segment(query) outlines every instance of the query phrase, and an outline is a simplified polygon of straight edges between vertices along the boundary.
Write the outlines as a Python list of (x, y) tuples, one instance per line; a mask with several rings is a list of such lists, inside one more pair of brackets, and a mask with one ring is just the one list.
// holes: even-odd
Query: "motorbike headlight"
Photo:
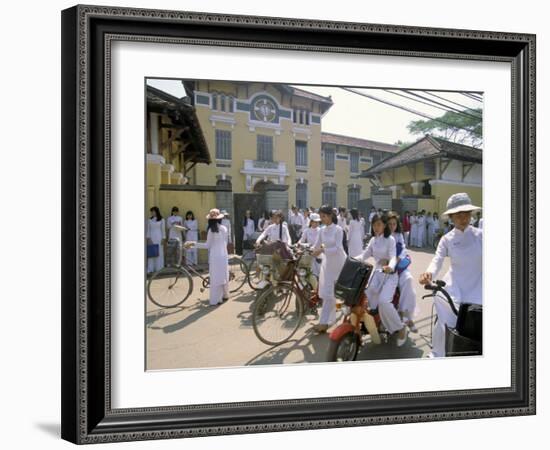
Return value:
[(298, 275), (301, 277), (306, 277), (307, 275), (307, 270), (303, 268), (299, 268), (301, 269), (298, 269)]

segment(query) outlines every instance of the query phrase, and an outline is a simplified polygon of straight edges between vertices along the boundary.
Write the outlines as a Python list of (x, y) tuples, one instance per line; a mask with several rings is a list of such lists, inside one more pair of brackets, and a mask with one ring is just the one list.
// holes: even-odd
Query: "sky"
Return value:
[[(326, 97), (331, 96), (334, 104), (322, 119), (322, 131), (394, 144), (398, 141), (407, 142), (414, 142), (423, 136), (413, 135), (408, 131), (407, 126), (411, 121), (423, 119), (423, 117), (345, 90), (339, 87), (294, 85), (300, 88)], [(446, 112), (432, 106), (428, 106), (414, 100), (406, 99), (381, 89), (371, 88), (354, 88), (355, 91), (367, 94), (417, 111), (436, 118)], [(149, 84), (173, 95), (180, 98), (186, 95), (180, 80), (147, 80)], [(435, 92), (436, 95), (440, 96), (469, 108), (477, 108), (482, 107), (482, 103), (457, 92)], [(444, 103), (458, 109), (465, 109), (448, 103), (419, 91), (415, 92), (438, 102)], [(396, 92), (410, 96), (409, 94), (394, 90)]]

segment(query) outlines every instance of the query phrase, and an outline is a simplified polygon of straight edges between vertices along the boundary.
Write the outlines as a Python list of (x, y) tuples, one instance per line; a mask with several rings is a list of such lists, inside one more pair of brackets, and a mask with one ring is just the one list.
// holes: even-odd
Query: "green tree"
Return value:
[(443, 138), (450, 141), (478, 147), (482, 145), (483, 138), (482, 133), (482, 108), (467, 110), (462, 113), (451, 111), (447, 112), (441, 116), (434, 119), (411, 121), (408, 126), (409, 131), (414, 135), (421, 134), (432, 134)]

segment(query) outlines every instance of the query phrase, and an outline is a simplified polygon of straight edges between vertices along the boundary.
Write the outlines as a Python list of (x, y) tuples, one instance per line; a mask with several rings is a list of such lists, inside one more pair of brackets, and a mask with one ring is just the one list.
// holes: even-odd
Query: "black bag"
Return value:
[(482, 355), (482, 342), (460, 335), (457, 329), (445, 326), (445, 356), (469, 356)]
[(365, 264), (360, 261), (350, 257), (348, 257), (341, 271), (335, 286), (335, 294), (337, 297), (342, 299), (347, 306), (355, 306), (359, 301), (361, 294), (361, 289), (364, 285), (363, 281), (368, 279), (372, 273), (373, 267), (371, 264)]
[(476, 341), (482, 341), (482, 305), (466, 303), (461, 303), (459, 308), (457, 320), (455, 328), (460, 335)]
[(255, 240), (249, 239), (247, 240), (243, 240), (242, 243), (242, 248), (245, 250), (254, 250)]

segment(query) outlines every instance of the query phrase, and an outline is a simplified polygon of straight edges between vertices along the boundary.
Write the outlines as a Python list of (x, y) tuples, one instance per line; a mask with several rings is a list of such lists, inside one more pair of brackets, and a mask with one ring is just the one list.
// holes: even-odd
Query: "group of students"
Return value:
[[(361, 261), (374, 260), (374, 269), (366, 289), (366, 294), (371, 308), (378, 308), (382, 323), (389, 332), (397, 334), (397, 346), (402, 346), (406, 342), (409, 330), (415, 332), (416, 293), (414, 279), (409, 269), (410, 257), (407, 252), (407, 240), (403, 224), (396, 213), (376, 213), (369, 216), (371, 238), (364, 249), (363, 240), (355, 238), (364, 234), (364, 222), (355, 209), (350, 211), (351, 219), (347, 218), (345, 212), (324, 204), (316, 211), (307, 211), (308, 222), (302, 222), (298, 242), (312, 244), (314, 257), (321, 261), (311, 268), (319, 276), (318, 293), (323, 302), (319, 322), (314, 327), (315, 332), (324, 333), (336, 321), (336, 308), (335, 285), (348, 255)], [(447, 290), (457, 305), (464, 301), (482, 304), (482, 222), (472, 218), (472, 212), (482, 209), (473, 205), (467, 193), (451, 195), (447, 203), (447, 210), (443, 213), (453, 224), (453, 228), (441, 238), (431, 263), (417, 281), (421, 284), (429, 283), (436, 278), (445, 257), (450, 257), (450, 268), (444, 278)], [(202, 248), (209, 249), (210, 305), (217, 305), (228, 299), (229, 293), (228, 252), (229, 228), (221, 222), (228, 217), (217, 209), (212, 209), (206, 217), (208, 223), (206, 241), (201, 243), (191, 239), (188, 230), (184, 247), (187, 251)], [(433, 334), (433, 349), (430, 356), (445, 356), (445, 326), (455, 327), (456, 317), (447, 303), (438, 297), (434, 300), (438, 318)], [(274, 211), (269, 218), (264, 218), (261, 227), (261, 233), (254, 241), (259, 246), (263, 240), (292, 242), (288, 226), (282, 211)], [(164, 238), (165, 226), (157, 207), (152, 207), (147, 237), (152, 241)], [(255, 223), (248, 210), (243, 223), (243, 235), (250, 240), (256, 231)], [(171, 231), (170, 224), (180, 224), (180, 218), (175, 207), (165, 227)], [(393, 306), (392, 302), (395, 291), (399, 285), (400, 299), (398, 310)], [(193, 219), (189, 211), (183, 224), (187, 229)], [(293, 223), (292, 214), (288, 220)]]

